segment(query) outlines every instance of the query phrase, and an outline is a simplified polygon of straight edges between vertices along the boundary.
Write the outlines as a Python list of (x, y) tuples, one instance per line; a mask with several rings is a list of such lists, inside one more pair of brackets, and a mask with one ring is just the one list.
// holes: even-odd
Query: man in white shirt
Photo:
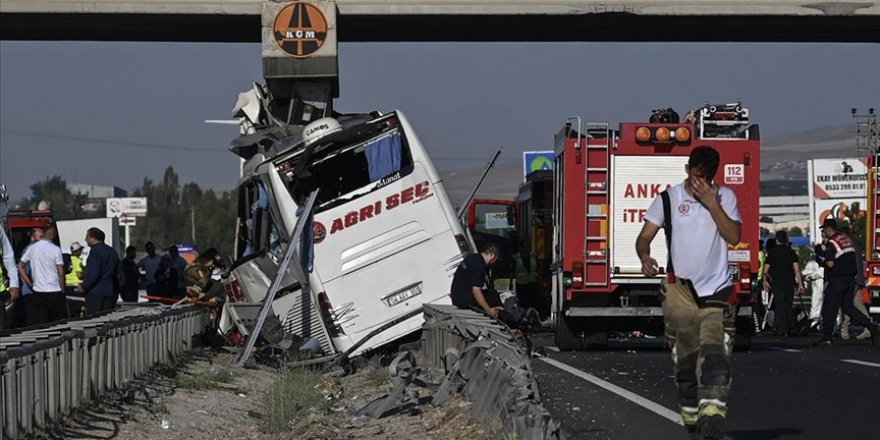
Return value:
[[(34, 293), (29, 295), (27, 309), (27, 326), (37, 325), (67, 318), (66, 303), (65, 296), (63, 292), (65, 287), (65, 273), (61, 249), (54, 242), (57, 233), (53, 226), (47, 226), (43, 228), (44, 235), (42, 239), (30, 245), (21, 258), (18, 265), (21, 281), (29, 286)], [(30, 276), (25, 269), (26, 264), (30, 264)]]
[[(736, 245), (740, 240), (741, 223), (736, 197), (732, 190), (712, 183), (720, 162), (719, 152), (708, 146), (698, 146), (691, 152), (686, 169), (688, 176), (684, 182), (669, 189), (655, 199), (645, 216), (645, 222), (636, 243), (637, 252), (642, 262), (642, 273), (653, 278), (659, 271), (658, 263), (650, 255), (650, 246), (661, 226), (666, 230), (670, 259), (661, 289), (664, 294), (663, 309), (667, 341), (672, 346), (674, 361), (674, 376), (678, 386), (681, 415), (691, 439), (722, 439), (724, 432), (731, 375), (730, 367), (735, 329), (736, 309), (728, 303), (732, 288), (727, 249), (728, 244)], [(669, 201), (664, 208), (663, 198), (668, 195)]]

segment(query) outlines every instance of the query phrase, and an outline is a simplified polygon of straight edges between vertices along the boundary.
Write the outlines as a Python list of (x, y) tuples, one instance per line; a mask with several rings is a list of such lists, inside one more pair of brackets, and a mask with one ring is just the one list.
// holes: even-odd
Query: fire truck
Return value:
[(867, 213), (868, 212), (866, 228), (866, 242), (867, 276), (868, 300), (870, 301), (868, 309), (872, 318), (876, 321), (880, 318), (880, 153), (868, 157)]
[(721, 162), (714, 183), (730, 187), (737, 195), (739, 212), (743, 220), (741, 242), (727, 249), (735, 295), (740, 305), (737, 317), (737, 346), (748, 346), (754, 329), (750, 320), (751, 284), (758, 267), (760, 146), (758, 126), (750, 122), (748, 109), (735, 103), (724, 105), (706, 105), (687, 115), (682, 122), (672, 109), (655, 111), (648, 122), (622, 122), (615, 130), (606, 122), (587, 122), (578, 117), (569, 118), (555, 137), (552, 246), (552, 313), (556, 327), (556, 346), (565, 350), (607, 345), (609, 332), (637, 331), (662, 335), (662, 311), (658, 293), (667, 260), (666, 241), (662, 229), (652, 243), (651, 255), (661, 264), (660, 275), (648, 278), (641, 274), (641, 263), (636, 253), (635, 242), (650, 204), (660, 192), (686, 179), (685, 165), (692, 150), (697, 146), (710, 145), (720, 153)]

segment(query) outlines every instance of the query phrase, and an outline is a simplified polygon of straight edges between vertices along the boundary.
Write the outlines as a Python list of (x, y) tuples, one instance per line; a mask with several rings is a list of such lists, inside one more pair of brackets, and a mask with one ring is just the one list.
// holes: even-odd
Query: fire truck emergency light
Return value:
[(659, 127), (652, 130), (652, 129), (646, 126), (641, 126), (636, 129), (635, 136), (637, 142), (642, 143), (650, 143), (652, 140), (661, 143), (669, 143), (675, 141), (675, 142), (684, 143), (689, 142), (691, 138), (691, 131), (686, 127), (679, 127), (672, 129), (668, 127)]

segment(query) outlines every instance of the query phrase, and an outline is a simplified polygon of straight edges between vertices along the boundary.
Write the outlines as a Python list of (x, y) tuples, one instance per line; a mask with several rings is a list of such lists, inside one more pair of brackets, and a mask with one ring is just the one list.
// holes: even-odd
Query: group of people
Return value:
[[(761, 315), (771, 316), (775, 335), (786, 337), (805, 333), (809, 327), (822, 333), (823, 337), (816, 345), (829, 345), (836, 326), (842, 340), (850, 339), (850, 328), (853, 321), (863, 329), (854, 337), (858, 340), (873, 338), (876, 332), (863, 302), (861, 293), (866, 284), (864, 274), (865, 266), (864, 251), (850, 238), (848, 225), (839, 226), (834, 218), (827, 218), (821, 227), (822, 242), (813, 248), (813, 260), (809, 261), (801, 272), (797, 254), (791, 249), (786, 231), (777, 231), (775, 240), (769, 240), (765, 249), (761, 249), (759, 256), (760, 263), (759, 278), (763, 284), (757, 304), (765, 307)], [(807, 313), (803, 312), (800, 320), (795, 316), (793, 304), (794, 294), (804, 294), (808, 285), (811, 291), (809, 319), (810, 327), (806, 326)], [(772, 314), (768, 313), (772, 306)]]
[[(661, 228), (665, 230), (669, 258), (661, 285), (661, 294), (666, 341), (673, 353), (673, 376), (677, 385), (681, 419), (690, 439), (719, 439), (724, 438), (731, 382), (731, 365), (736, 326), (735, 322), (737, 301), (729, 267), (728, 246), (740, 243), (742, 223), (735, 193), (729, 188), (713, 183), (721, 160), (718, 151), (708, 146), (697, 146), (692, 150), (685, 168), (688, 178), (658, 195), (647, 210), (643, 227), (635, 243), (644, 276), (655, 277), (660, 273), (660, 265), (651, 255), (651, 244)], [(818, 279), (813, 266), (801, 273), (796, 255), (788, 246), (788, 238), (784, 233), (777, 235), (777, 246), (767, 252), (766, 261), (761, 261), (761, 276), (766, 291), (773, 292), (777, 306), (777, 331), (781, 334), (791, 333), (793, 292), (804, 292), (803, 277), (824, 288), (824, 301), (815, 314), (821, 324), (822, 338), (813, 345), (830, 345), (838, 308), (864, 329), (857, 338), (873, 338), (877, 331), (867, 315), (859, 312), (854, 305), (861, 265), (855, 243), (831, 220), (826, 220), (822, 227), (824, 243), (816, 249), (815, 267), (822, 268)], [(500, 256), (497, 246), (489, 244), (464, 259), (455, 272), (450, 295), (456, 307), (475, 309), (506, 322), (516, 320), (493, 293), (486, 271)]]
[(77, 242), (70, 244), (70, 253), (64, 253), (58, 244), (57, 230), (53, 225), (31, 230), (30, 244), (25, 247), (16, 263), (13, 247), (6, 233), (0, 229), (2, 264), (0, 268), (0, 329), (38, 325), (64, 319), (95, 315), (115, 308), (119, 299), (125, 302), (139, 302), (139, 290), (143, 287), (148, 296), (174, 297), (216, 303), (222, 300), (222, 286), (214, 271), (222, 266), (219, 252), (213, 248), (206, 250), (191, 264), (181, 257), (176, 246), (169, 247), (166, 254), (158, 255), (154, 244), (148, 241), (145, 246), (146, 255), (136, 262), (136, 247), (128, 246), (125, 250), (125, 257), (121, 260), (114, 249), (105, 243), (105, 232), (98, 228), (88, 228), (84, 240), (89, 249), (87, 259), (83, 259), (84, 246)]
[[(63, 254), (57, 243), (57, 231), (54, 226), (48, 225), (32, 231), (30, 244), (24, 249), (17, 264), (14, 258), (13, 249), (5, 232), (1, 230), (3, 266), (0, 275), (0, 291), (3, 295), (3, 307), (0, 311), (0, 329), (4, 329), (14, 324), (6, 312), (15, 308), (20, 326), (31, 326), (68, 318), (82, 309), (88, 314), (94, 314), (114, 307), (117, 289), (116, 270), (119, 259), (114, 250), (104, 243), (106, 234), (98, 228), (88, 228), (84, 239), (90, 249), (87, 266), (81, 258), (83, 246), (77, 242), (71, 244), (71, 254)], [(79, 298), (81, 305), (69, 304), (67, 298)]]

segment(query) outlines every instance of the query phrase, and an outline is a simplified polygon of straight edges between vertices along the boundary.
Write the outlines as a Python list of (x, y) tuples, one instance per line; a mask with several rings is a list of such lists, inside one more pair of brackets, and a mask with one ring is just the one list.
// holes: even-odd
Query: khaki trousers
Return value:
[(663, 282), (661, 290), (665, 297), (663, 303), (664, 322), (667, 341), (672, 347), (675, 380), (677, 384), (682, 417), (685, 425), (690, 431), (696, 426), (700, 418), (716, 416), (726, 418), (728, 397), (732, 380), (731, 373), (731, 362), (735, 331), (735, 307), (726, 302), (732, 289), (727, 287), (709, 297), (698, 298), (689, 281), (677, 279), (674, 283)]

